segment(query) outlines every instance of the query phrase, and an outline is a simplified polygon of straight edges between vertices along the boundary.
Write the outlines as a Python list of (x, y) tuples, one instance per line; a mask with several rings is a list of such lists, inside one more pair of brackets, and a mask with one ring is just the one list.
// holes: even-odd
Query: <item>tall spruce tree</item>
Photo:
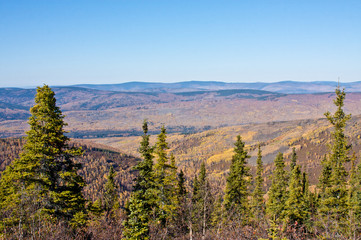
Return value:
[(247, 165), (247, 158), (249, 158), (244, 148), (244, 143), (239, 134), (235, 143), (234, 154), (232, 158), (232, 164), (231, 162), (229, 177), (228, 175), (227, 180), (225, 198), (225, 207), (232, 219), (246, 223), (248, 219), (246, 218), (249, 214), (249, 205), (248, 198), (250, 194), (249, 191), (249, 186), (251, 178), (250, 169)]
[(255, 187), (252, 196), (252, 207), (254, 216), (257, 221), (259, 221), (264, 217), (265, 211), (264, 195), (265, 193), (263, 189), (264, 180), (262, 176), (263, 172), (262, 154), (260, 144), (258, 146), (258, 155), (256, 164), (257, 164), (256, 174), (255, 181)]
[(157, 141), (155, 147), (155, 153), (157, 160), (154, 167), (155, 171), (155, 181), (157, 185), (158, 193), (157, 197), (158, 197), (159, 210), (157, 214), (158, 219), (162, 225), (162, 226), (166, 226), (166, 223), (173, 220), (176, 209), (178, 204), (176, 192), (177, 176), (177, 169), (175, 165), (175, 161), (174, 156), (170, 165), (169, 160), (167, 153), (168, 148), (169, 150), (168, 144), (166, 140), (166, 130), (164, 126), (162, 126), (161, 131), (157, 138)]
[[(336, 112), (332, 114), (326, 111), (325, 115), (334, 128), (332, 134), (333, 142), (331, 146), (331, 152), (328, 158), (323, 165), (322, 173), (329, 171), (329, 175), (325, 183), (325, 174), (322, 174), (320, 181), (324, 189), (321, 193), (321, 198), (319, 210), (321, 221), (330, 231), (337, 232), (344, 231), (348, 211), (347, 200), (348, 196), (347, 191), (347, 172), (344, 165), (349, 159), (348, 153), (350, 148), (347, 141), (344, 131), (346, 126), (346, 122), (351, 118), (351, 115), (346, 115), (343, 110), (345, 95), (346, 95), (343, 89), (342, 92), (338, 86), (336, 89), (336, 99), (333, 101), (337, 108)], [(335, 226), (334, 222), (338, 222), (338, 226), (334, 227)]]
[(282, 220), (284, 214), (284, 210), (285, 204), (287, 197), (287, 189), (288, 185), (287, 174), (284, 168), (285, 166), (284, 158), (282, 153), (278, 153), (276, 159), (274, 160), (275, 168), (272, 175), (272, 181), (271, 186), (268, 193), (268, 199), (266, 203), (266, 211), (268, 215), (271, 219), (275, 219), (277, 221)]
[(29, 220), (34, 221), (34, 216), (48, 215), (67, 222), (74, 221), (75, 227), (80, 220), (80, 216), (84, 216), (83, 209), (84, 211), (85, 200), (82, 195), (82, 189), (85, 184), (83, 178), (77, 174), (77, 170), (82, 166), (72, 161), (73, 158), (82, 154), (81, 149), (68, 146), (69, 138), (65, 136), (64, 126), (66, 126), (61, 110), (56, 105), (55, 93), (46, 84), (42, 87), (38, 87), (35, 99), (35, 105), (30, 109), (31, 115), (29, 119), (30, 130), (26, 132), (26, 141), (19, 159), (14, 160), (13, 164), (7, 167), (2, 176), (0, 184), (0, 204), (2, 211), (7, 212), (2, 216), (7, 216), (2, 222), (10, 226), (15, 223), (20, 223), (26, 225)]
[(157, 212), (157, 193), (154, 181), (153, 162), (153, 152), (154, 148), (150, 146), (148, 131), (148, 124), (146, 120), (143, 121), (143, 135), (139, 150), (143, 158), (133, 169), (138, 170), (138, 174), (134, 181), (133, 191), (126, 207), (126, 212), (127, 218), (123, 223), (124, 227), (123, 234), (123, 239), (141, 240), (150, 238), (149, 234), (151, 222), (153, 219), (154, 213)]

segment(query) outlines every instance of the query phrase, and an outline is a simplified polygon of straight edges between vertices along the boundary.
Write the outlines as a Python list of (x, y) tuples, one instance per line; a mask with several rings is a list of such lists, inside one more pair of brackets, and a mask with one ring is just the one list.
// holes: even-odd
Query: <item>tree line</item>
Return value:
[[(2, 238), (17, 239), (120, 239), (296, 239), (360, 239), (361, 229), (361, 165), (357, 163), (355, 154), (350, 156), (351, 148), (344, 133), (345, 127), (351, 115), (346, 115), (343, 110), (345, 91), (337, 88), (334, 103), (337, 109), (332, 115), (329, 111), (325, 115), (333, 127), (332, 140), (329, 154), (324, 157), (318, 185), (312, 189), (309, 185), (307, 174), (297, 162), (297, 154), (293, 147), (289, 172), (285, 168), (285, 161), (282, 153), (278, 154), (274, 161), (275, 167), (271, 176), (272, 183), (267, 192), (264, 186), (262, 154), (261, 144), (258, 145), (258, 153), (255, 177), (250, 173), (249, 156), (241, 136), (237, 136), (224, 192), (218, 194), (208, 179), (206, 163), (202, 163), (198, 174), (192, 179), (187, 179), (182, 170), (178, 171), (175, 156), (169, 154), (166, 127), (162, 127), (155, 144), (151, 146), (147, 120), (143, 124), (143, 133), (139, 149), (142, 158), (134, 168), (137, 173), (131, 194), (125, 205), (121, 207), (117, 186), (114, 180), (116, 172), (110, 168), (101, 198), (94, 201), (85, 198), (82, 191), (86, 183), (79, 174), (81, 167), (74, 159), (82, 154), (82, 149), (69, 145), (69, 138), (65, 136), (63, 116), (61, 110), (57, 107), (54, 93), (48, 86), (38, 87), (29, 120), (30, 130), (26, 132), (26, 142), (20, 157), (5, 169), (0, 180), (0, 229)], [(346, 162), (351, 162), (351, 169), (345, 169)]]

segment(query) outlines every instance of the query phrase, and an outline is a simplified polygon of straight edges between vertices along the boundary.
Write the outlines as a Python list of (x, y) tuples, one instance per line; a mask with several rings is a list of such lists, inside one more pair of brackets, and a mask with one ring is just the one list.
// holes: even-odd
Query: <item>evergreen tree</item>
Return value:
[(104, 212), (104, 211), (101, 201), (98, 199), (93, 202), (90, 202), (88, 208), (88, 209), (91, 213), (97, 217), (100, 217)]
[[(15, 160), (4, 172), (1, 179), (0, 186), (1, 191), (0, 198), (0, 206), (2, 210), (8, 218), (4, 221), (8, 226), (12, 224), (20, 222), (24, 224), (32, 218), (43, 214), (51, 216), (61, 220), (69, 221), (74, 220), (76, 226), (77, 221), (84, 222), (79, 217), (84, 209), (85, 201), (81, 192), (85, 184), (83, 178), (77, 174), (77, 170), (82, 166), (73, 162), (73, 158), (82, 154), (81, 149), (71, 148), (68, 144), (69, 138), (65, 136), (64, 126), (66, 126), (61, 110), (56, 105), (55, 93), (46, 84), (42, 87), (38, 87), (35, 99), (35, 105), (30, 109), (31, 115), (29, 119), (30, 130), (26, 132), (26, 143), (23, 148), (20, 158)], [(74, 217), (77, 213), (76, 221)]]
[(116, 173), (114, 170), (113, 166), (111, 166), (110, 169), (109, 173), (107, 177), (107, 181), (105, 185), (105, 190), (103, 198), (104, 200), (104, 208), (105, 210), (108, 214), (119, 208), (118, 195), (114, 179), (116, 175)]
[[(344, 104), (345, 94), (344, 90), (340, 91), (339, 86), (336, 90), (336, 98), (333, 103), (338, 107), (336, 111), (332, 116), (330, 112), (326, 112), (325, 115), (334, 128), (332, 135), (333, 141), (331, 148), (331, 152), (325, 164), (322, 173), (329, 171), (329, 178), (327, 179), (327, 183), (325, 186), (325, 174), (322, 175), (320, 181), (324, 190), (321, 194), (320, 208), (319, 209), (321, 220), (328, 230), (335, 232), (339, 232), (344, 230), (346, 221), (346, 216), (348, 211), (347, 200), (348, 196), (347, 191), (347, 172), (344, 165), (349, 159), (348, 154), (350, 147), (347, 142), (344, 132), (346, 126), (346, 122), (350, 119), (351, 115), (346, 115), (342, 108)], [(334, 227), (334, 226), (333, 222), (337, 222), (340, 226)]]
[(179, 209), (178, 186), (178, 181), (177, 168), (175, 162), (175, 158), (173, 154), (171, 154), (169, 159), (170, 163), (169, 165), (166, 165), (166, 174), (164, 180), (165, 197), (167, 201), (167, 203), (165, 206), (165, 210), (168, 220), (168, 224), (173, 224), (177, 214), (176, 214)]
[(302, 175), (302, 187), (304, 196), (309, 196), (310, 193), (309, 188), (309, 183), (308, 176), (306, 172), (303, 172)]
[(297, 159), (297, 155), (295, 149), (295, 147), (292, 148), (291, 160), (290, 169), (290, 173), (292, 173), (293, 169), (296, 165)]
[(178, 175), (178, 195), (177, 193), (178, 197), (179, 201), (180, 201), (186, 197), (187, 193), (187, 191), (185, 185), (185, 178), (183, 170), (182, 169)]
[(247, 158), (249, 158), (244, 148), (244, 143), (238, 134), (234, 149), (235, 153), (232, 158), (232, 164), (231, 162), (229, 177), (228, 175), (227, 180), (225, 198), (225, 207), (229, 214), (231, 214), (233, 220), (240, 220), (245, 223), (247, 220), (247, 216), (249, 212), (249, 202), (248, 204), (249, 190), (250, 178), (251, 176), (249, 167), (247, 165)]
[(206, 230), (211, 224), (211, 218), (213, 210), (213, 204), (214, 200), (212, 196), (211, 191), (210, 185), (208, 181), (205, 165), (204, 161), (201, 165), (200, 171), (198, 177), (195, 177), (193, 188), (192, 205), (192, 231), (197, 232), (201, 232), (203, 237), (205, 236)]
[(306, 220), (307, 220), (309, 215), (308, 212), (307, 199), (305, 187), (301, 171), (299, 165), (295, 165), (293, 168), (290, 179), (289, 189), (289, 193), (287, 199), (285, 203), (285, 208), (284, 215), (286, 220), (289, 224), (293, 224), (297, 223), (299, 226), (303, 225)]
[(176, 218), (176, 223), (179, 233), (185, 235), (188, 231), (188, 227), (190, 219), (188, 211), (187, 191), (185, 185), (185, 177), (183, 172), (182, 169), (178, 175), (177, 192), (177, 199), (179, 204), (177, 217)]
[(126, 213), (127, 217), (123, 224), (124, 225), (123, 236), (124, 239), (135, 239), (133, 240), (149, 239), (150, 226), (155, 212), (157, 212), (157, 193), (154, 181), (153, 162), (153, 147), (150, 146), (149, 140), (150, 136), (148, 134), (148, 125), (146, 120), (143, 121), (143, 135), (139, 151), (144, 159), (133, 168), (138, 171), (138, 174), (134, 181), (133, 191), (129, 200), (126, 206)]
[(284, 169), (285, 165), (282, 153), (279, 153), (274, 161), (275, 167), (274, 171), (272, 175), (272, 183), (268, 193), (269, 197), (266, 204), (266, 211), (270, 218), (277, 221), (282, 219), (284, 215), (284, 210), (285, 204), (287, 197), (287, 188), (288, 184), (286, 171)]
[(321, 160), (322, 169), (321, 173), (319, 177), (319, 182), (318, 187), (320, 190), (320, 195), (324, 194), (327, 188), (329, 188), (331, 185), (331, 176), (332, 168), (330, 162), (325, 155), (322, 161)]
[(260, 221), (264, 216), (265, 211), (264, 196), (265, 192), (264, 194), (263, 188), (264, 180), (262, 176), (263, 172), (262, 154), (260, 144), (258, 146), (258, 152), (257, 163), (256, 161), (257, 167), (255, 181), (255, 187), (253, 192), (252, 201), (252, 205), (254, 216), (257, 221)]
[(351, 164), (349, 184), (348, 195), (348, 210), (349, 208), (348, 217), (348, 236), (352, 239), (356, 239), (356, 236), (361, 233), (361, 164), (356, 169), (356, 158), (355, 153), (351, 159)]
[(211, 218), (211, 222), (212, 226), (219, 229), (221, 224), (222, 224), (224, 212), (223, 205), (223, 200), (221, 195), (220, 194), (217, 198), (217, 200), (215, 201), (213, 209)]
[(140, 191), (132, 192), (132, 195), (127, 203), (126, 210), (127, 218), (123, 224), (124, 225), (123, 232), (123, 239), (132, 240), (143, 240), (150, 239), (149, 231), (150, 225), (150, 217), (147, 211), (146, 201), (142, 201), (143, 196), (144, 197)]
[(161, 131), (157, 138), (155, 149), (155, 153), (157, 157), (157, 161), (155, 165), (155, 182), (157, 183), (158, 195), (157, 193), (159, 208), (157, 215), (157, 217), (163, 226), (166, 226), (167, 222), (174, 220), (175, 215), (178, 204), (177, 196), (176, 192), (177, 176), (177, 169), (175, 165), (175, 160), (173, 155), (170, 165), (167, 153), (168, 148), (169, 150), (168, 144), (166, 141), (166, 130), (164, 126), (162, 126)]

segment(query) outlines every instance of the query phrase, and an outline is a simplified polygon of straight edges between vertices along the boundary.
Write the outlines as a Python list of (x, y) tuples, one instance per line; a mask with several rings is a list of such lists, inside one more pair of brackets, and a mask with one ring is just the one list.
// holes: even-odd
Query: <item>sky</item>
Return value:
[(355, 0), (217, 0), (166, 0), (162, 1), (152, 0), (22, 0), (0, 0), (0, 87), (25, 87), (45, 84), (56, 85), (119, 83), (134, 81), (154, 82), (205, 81), (246, 82), (309, 81), (337, 81), (338, 77), (343, 82), (361, 81), (361, 0)]

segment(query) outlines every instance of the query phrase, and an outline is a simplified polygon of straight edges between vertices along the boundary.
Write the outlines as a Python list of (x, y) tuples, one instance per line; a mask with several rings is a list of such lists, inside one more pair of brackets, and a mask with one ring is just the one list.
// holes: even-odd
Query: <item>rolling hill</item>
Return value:
[[(332, 101), (334, 93), (300, 94), (286, 94), (261, 90), (243, 89), (204, 90), (180, 92), (127, 92), (109, 91), (75, 87), (54, 88), (58, 104), (66, 116), (65, 121), (69, 123), (67, 130), (72, 138), (96, 138), (130, 136), (136, 136), (141, 134), (140, 127), (144, 119), (149, 120), (151, 130), (154, 134), (160, 126), (164, 124), (170, 133), (193, 133), (225, 126), (233, 126), (242, 124), (261, 123), (276, 121), (287, 121), (305, 119), (314, 119), (322, 117), (324, 112), (333, 109)], [(0, 137), (7, 137), (22, 136), (27, 128), (26, 120), (29, 116), (29, 108), (33, 105), (35, 90), (31, 89), (6, 88), (0, 90)], [(345, 105), (346, 111), (355, 114), (361, 114), (361, 93), (347, 93)]]
[[(339, 83), (332, 81), (297, 82), (295, 81), (284, 81), (268, 83), (267, 82), (245, 83), (231, 83), (218, 81), (186, 81), (184, 82), (168, 83), (146, 82), (129, 82), (117, 84), (85, 84), (75, 85), (73, 86), (102, 90), (114, 91), (151, 92), (176, 92), (220, 90), (233, 89), (248, 89), (269, 91), (288, 94), (304, 94), (309, 93), (332, 92)], [(351, 83), (341, 83), (341, 86), (347, 88), (349, 92), (361, 92), (361, 82), (353, 82)]]
[[(264, 175), (266, 179), (272, 173), (273, 167), (273, 161), (278, 152), (282, 152), (288, 160), (294, 146), (298, 155), (298, 160), (304, 170), (309, 174), (311, 184), (317, 183), (323, 157), (329, 152), (328, 146), (331, 140), (331, 133), (332, 129), (329, 123), (325, 118), (310, 120), (299, 120), (240, 125), (236, 126), (218, 128), (192, 134), (182, 134), (178, 133), (168, 134), (168, 138), (170, 149), (169, 151), (175, 155), (179, 167), (185, 172), (189, 179), (192, 179), (199, 169), (201, 162), (206, 162), (213, 184), (223, 189), (233, 153), (233, 145), (237, 135), (241, 136), (251, 157), (249, 160), (251, 167), (255, 165), (257, 154), (257, 147), (260, 142), (262, 148), (263, 160), (266, 165)], [(135, 136), (128, 137), (98, 138), (91, 140), (119, 149), (128, 154), (139, 156), (137, 151), (141, 137)], [(352, 147), (352, 151), (359, 157), (361, 154), (361, 115), (353, 117), (348, 123), (346, 130), (346, 134)], [(154, 144), (157, 136), (152, 136), (151, 139)], [(269, 185), (269, 181), (266, 182), (265, 188)]]

